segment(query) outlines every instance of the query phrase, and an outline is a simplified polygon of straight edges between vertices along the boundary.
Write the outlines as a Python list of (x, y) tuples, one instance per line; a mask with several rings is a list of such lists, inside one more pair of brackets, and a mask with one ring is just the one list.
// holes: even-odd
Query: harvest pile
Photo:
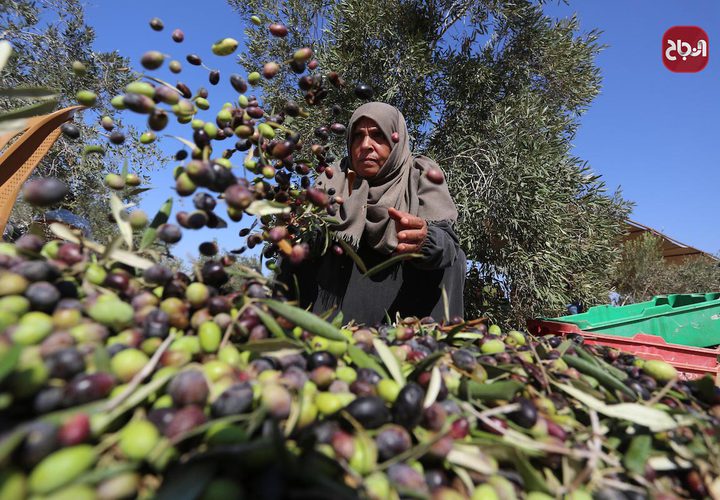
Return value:
[[(476, 321), (397, 318), (393, 325), (355, 325), (338, 315), (331, 323), (285, 301), (282, 287), (253, 270), (236, 266), (210, 242), (199, 245), (207, 260), (188, 275), (153, 261), (156, 239), (171, 245), (183, 236), (180, 227), (169, 223), (171, 200), (149, 224), (144, 212), (130, 210), (113, 194), (110, 206), (121, 235), (108, 247), (86, 240), (59, 224), (52, 228), (63, 240), (44, 241), (30, 234), (0, 248), (0, 498), (110, 499), (131, 498), (433, 498), (437, 499), (646, 498), (702, 497), (718, 493), (720, 393), (711, 380), (681, 381), (673, 366), (583, 344), (581, 338), (546, 337), (541, 339)], [(194, 123), (197, 108), (203, 109), (207, 98), (155, 80), (135, 83), (115, 105), (148, 115), (150, 130), (162, 129), (170, 113), (194, 127), (189, 161), (174, 171), (179, 195), (194, 195), (195, 212), (175, 214), (181, 227), (225, 226), (213, 208), (224, 199), (230, 219), (259, 215), (260, 227), (248, 236), (248, 245), (266, 244), (267, 256), (279, 252), (295, 263), (306, 258), (310, 248), (303, 237), (326, 222), (342, 198), (310, 188), (309, 172), (333, 168), (324, 144), (305, 145), (288, 126), (307, 111), (289, 102), (283, 116), (266, 117), (255, 98), (245, 97), (246, 82), (236, 75), (229, 80), (239, 93), (238, 106), (224, 106), (213, 122)], [(211, 161), (213, 142), (240, 135), (236, 149), (250, 152), (243, 164), (256, 178), (235, 177), (229, 153)], [(308, 106), (323, 100), (326, 82), (342, 87), (339, 75), (314, 73), (299, 80)], [(38, 179), (25, 187), (26, 200), (49, 206), (63, 197), (64, 185)], [(288, 64), (292, 72), (314, 71), (311, 49), (300, 49)], [(133, 173), (123, 172), (105, 179), (110, 188), (119, 190), (138, 185)], [(250, 83), (277, 76), (280, 65), (268, 62), (261, 73), (247, 75)], [(147, 69), (160, 68), (166, 56), (150, 51), (141, 60)], [(238, 44), (226, 37), (213, 46), (214, 53), (228, 56)], [(124, 142), (111, 121), (103, 120), (114, 145)], [(274, 23), (269, 33), (282, 38), (288, 29)], [(360, 99), (372, 96), (366, 85), (354, 89)], [(315, 134), (344, 133), (341, 123)], [(241, 285), (228, 287), (231, 265)], [(88, 90), (78, 98), (89, 105), (94, 99)], [(177, 29), (170, 35), (180, 44), (185, 35)], [(200, 57), (191, 53), (188, 63), (201, 65)], [(152, 20), (151, 28), (162, 31), (162, 21)], [(198, 188), (221, 194), (220, 200)], [(211, 85), (220, 78), (209, 71)]]

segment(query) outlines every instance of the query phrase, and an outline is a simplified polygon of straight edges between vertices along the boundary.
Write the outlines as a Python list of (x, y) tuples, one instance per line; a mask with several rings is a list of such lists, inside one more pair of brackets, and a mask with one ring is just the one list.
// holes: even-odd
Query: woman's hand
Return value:
[(399, 243), (396, 249), (396, 254), (413, 253), (419, 253), (426, 238), (428, 233), (427, 224), (425, 220), (405, 212), (402, 212), (394, 208), (388, 208), (388, 215), (394, 220)]

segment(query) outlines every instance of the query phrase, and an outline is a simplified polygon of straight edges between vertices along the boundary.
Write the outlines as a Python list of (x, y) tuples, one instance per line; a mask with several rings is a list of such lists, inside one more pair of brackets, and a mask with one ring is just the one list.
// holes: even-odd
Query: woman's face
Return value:
[(352, 132), (351, 141), (351, 157), (353, 169), (362, 177), (367, 178), (375, 176), (380, 170), (391, 153), (391, 145), (375, 121), (366, 117), (362, 117), (356, 123)]

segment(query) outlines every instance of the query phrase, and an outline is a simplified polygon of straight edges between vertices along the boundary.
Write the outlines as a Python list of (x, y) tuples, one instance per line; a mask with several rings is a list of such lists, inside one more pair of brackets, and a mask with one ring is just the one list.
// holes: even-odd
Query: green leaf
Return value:
[(19, 360), (22, 351), (22, 347), (18, 344), (13, 344), (0, 358), (0, 382), (14, 370)]
[(260, 217), (268, 215), (276, 215), (290, 212), (290, 207), (284, 204), (270, 200), (254, 200), (245, 210), (246, 213)]
[(268, 314), (259, 307), (252, 306), (265, 326), (272, 335), (277, 338), (288, 338), (285, 332), (272, 315)]
[(429, 369), (434, 366), (437, 361), (441, 359), (445, 354), (444, 352), (437, 351), (430, 354), (418, 362), (411, 373), (408, 377), (411, 380), (416, 380), (421, 374)]
[(264, 299), (262, 302), (266, 304), (272, 310), (276, 313), (284, 317), (296, 325), (313, 334), (332, 340), (346, 341), (347, 340), (337, 328), (316, 316), (312, 313), (286, 303), (271, 299)]
[(155, 263), (132, 252), (127, 251), (125, 250), (117, 249), (110, 252), (109, 257), (110, 259), (144, 271), (153, 265)]
[(108, 352), (104, 345), (99, 344), (94, 347), (93, 357), (94, 371), (99, 372), (103, 372), (112, 373), (110, 361), (110, 357)]
[(552, 493), (547, 483), (543, 477), (532, 465), (524, 454), (516, 450), (515, 451), (515, 467), (522, 477), (524, 482), (525, 490), (529, 492), (538, 491), (548, 494), (552, 494)]
[(58, 95), (56, 91), (51, 89), (40, 87), (35, 87), (20, 86), (12, 88), (0, 88), (0, 96), (12, 98), (27, 98), (50, 99), (57, 99)]
[(27, 118), (50, 113), (55, 110), (58, 101), (55, 99), (50, 100), (45, 100), (5, 112), (0, 114), (0, 121), (14, 120), (22, 118)]
[(629, 470), (637, 474), (644, 474), (646, 464), (652, 451), (652, 439), (650, 435), (645, 434), (636, 436), (632, 439), (628, 448), (623, 458), (623, 465)]
[(238, 349), (253, 352), (270, 352), (291, 349), (302, 349), (303, 347), (302, 343), (289, 338), (276, 338), (272, 339), (268, 339), (256, 340), (237, 345)]
[(25, 119), (17, 119), (13, 120), (0, 121), (0, 134), (16, 133), (21, 131), (26, 128), (27, 120)]
[(129, 166), (127, 158), (125, 158), (123, 162), (123, 167), (120, 175), (121, 175), (123, 179), (125, 179), (128, 173), (128, 170)]
[(144, 188), (135, 188), (129, 191), (128, 191), (127, 195), (128, 197), (132, 197), (136, 195), (141, 194), (145, 192), (154, 189), (150, 187), (146, 187)]
[(154, 217), (148, 228), (144, 231), (140, 246), (140, 251), (150, 246), (155, 241), (157, 233), (157, 228), (168, 221), (172, 210), (173, 198), (168, 198)]
[(498, 468), (497, 464), (492, 458), (485, 455), (478, 447), (465, 445), (456, 442), (447, 457), (448, 462), (476, 472), (485, 475), (491, 475), (496, 473)]
[(604, 386), (609, 389), (621, 391), (633, 399), (637, 399), (637, 394), (625, 384), (616, 378), (608, 371), (593, 363), (591, 363), (579, 357), (567, 354), (561, 357), (570, 366), (589, 376), (593, 377)]
[(0, 442), (0, 465), (6, 466), (8, 460), (13, 452), (24, 440), (29, 431), (29, 426), (20, 426), (9, 434), (4, 437)]
[(397, 255), (372, 268), (362, 275), (363, 278), (368, 278), (381, 271), (396, 264), (398, 262), (415, 258), (423, 257), (421, 254), (410, 254), (403, 254)]
[(132, 228), (128, 220), (123, 220), (122, 215), (124, 208), (123, 204), (116, 194), (111, 193), (110, 200), (110, 204), (111, 210), (119, 231), (128, 249), (132, 251)]
[(405, 385), (406, 381), (399, 362), (390, 349), (383, 340), (375, 338), (377, 339), (373, 339), (373, 345), (376, 351), (394, 380), (402, 387)]
[(669, 414), (661, 410), (643, 405), (638, 403), (624, 403), (608, 405), (583, 391), (565, 384), (553, 383), (558, 387), (588, 407), (606, 416), (635, 423), (647, 427), (653, 432), (661, 432), (675, 428), (679, 425)]
[(371, 356), (355, 345), (349, 345), (347, 351), (350, 358), (355, 365), (359, 368), (367, 368), (375, 370), (378, 373), (384, 378), (388, 378), (389, 375), (382, 365)]
[(164, 137), (168, 137), (173, 138), (179, 141), (190, 148), (191, 152), (197, 149), (197, 145), (190, 141), (181, 137), (172, 135), (167, 135)]
[(343, 326), (343, 319), (344, 319), (342, 311), (339, 311), (335, 317), (333, 319), (331, 324), (335, 327), (339, 329)]
[(212, 461), (205, 461), (201, 462), (187, 463), (175, 466), (168, 472), (156, 497), (156, 500), (165, 500), (192, 499), (199, 498), (215, 474), (218, 465)]
[(498, 399), (509, 400), (520, 390), (524, 387), (523, 383), (513, 380), (495, 381), (482, 384), (471, 380), (463, 380), (464, 389), (467, 393), (468, 398), (488, 400)]
[(98, 435), (106, 431), (107, 427), (111, 424), (118, 418), (140, 404), (163, 387), (176, 373), (166, 373), (163, 375), (153, 379), (147, 383), (139, 386), (133, 390), (133, 392), (116, 407), (110, 410), (98, 414), (96, 419), (92, 420), (91, 423), (93, 434)]
[(339, 243), (346, 253), (353, 261), (358, 267), (363, 274), (367, 273), (368, 271), (366, 266), (362, 260), (352, 247), (345, 241), (341, 238), (337, 238), (338, 243)]

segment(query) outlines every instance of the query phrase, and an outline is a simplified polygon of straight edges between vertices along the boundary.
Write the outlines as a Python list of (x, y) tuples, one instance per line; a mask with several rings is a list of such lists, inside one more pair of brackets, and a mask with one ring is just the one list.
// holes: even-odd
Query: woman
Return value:
[(287, 285), (292, 297), (296, 288), (300, 294), (298, 299), (302, 307), (312, 306), (313, 312), (322, 313), (333, 308), (342, 312), (345, 321), (354, 320), (369, 326), (378, 324), (388, 317), (394, 321), (396, 312), (402, 316), (433, 317), (437, 320), (445, 319), (445, 302), (450, 318), (463, 315), (463, 287), (467, 261), (452, 227), (457, 218), (457, 211), (444, 182), (438, 185), (427, 179), (427, 171), (438, 166), (430, 158), (411, 154), (406, 123), (401, 113), (389, 104), (375, 102), (362, 105), (353, 113), (347, 128), (348, 157), (344, 158), (331, 178), (324, 174), (318, 177), (315, 187), (328, 191), (333, 189), (344, 201), (334, 218), (340, 222), (332, 227), (339, 237), (352, 245), (368, 270), (397, 254), (417, 253), (423, 256), (399, 262), (369, 277), (364, 277), (362, 272), (349, 256), (330, 252), (296, 266), (283, 261), (279, 280)]

